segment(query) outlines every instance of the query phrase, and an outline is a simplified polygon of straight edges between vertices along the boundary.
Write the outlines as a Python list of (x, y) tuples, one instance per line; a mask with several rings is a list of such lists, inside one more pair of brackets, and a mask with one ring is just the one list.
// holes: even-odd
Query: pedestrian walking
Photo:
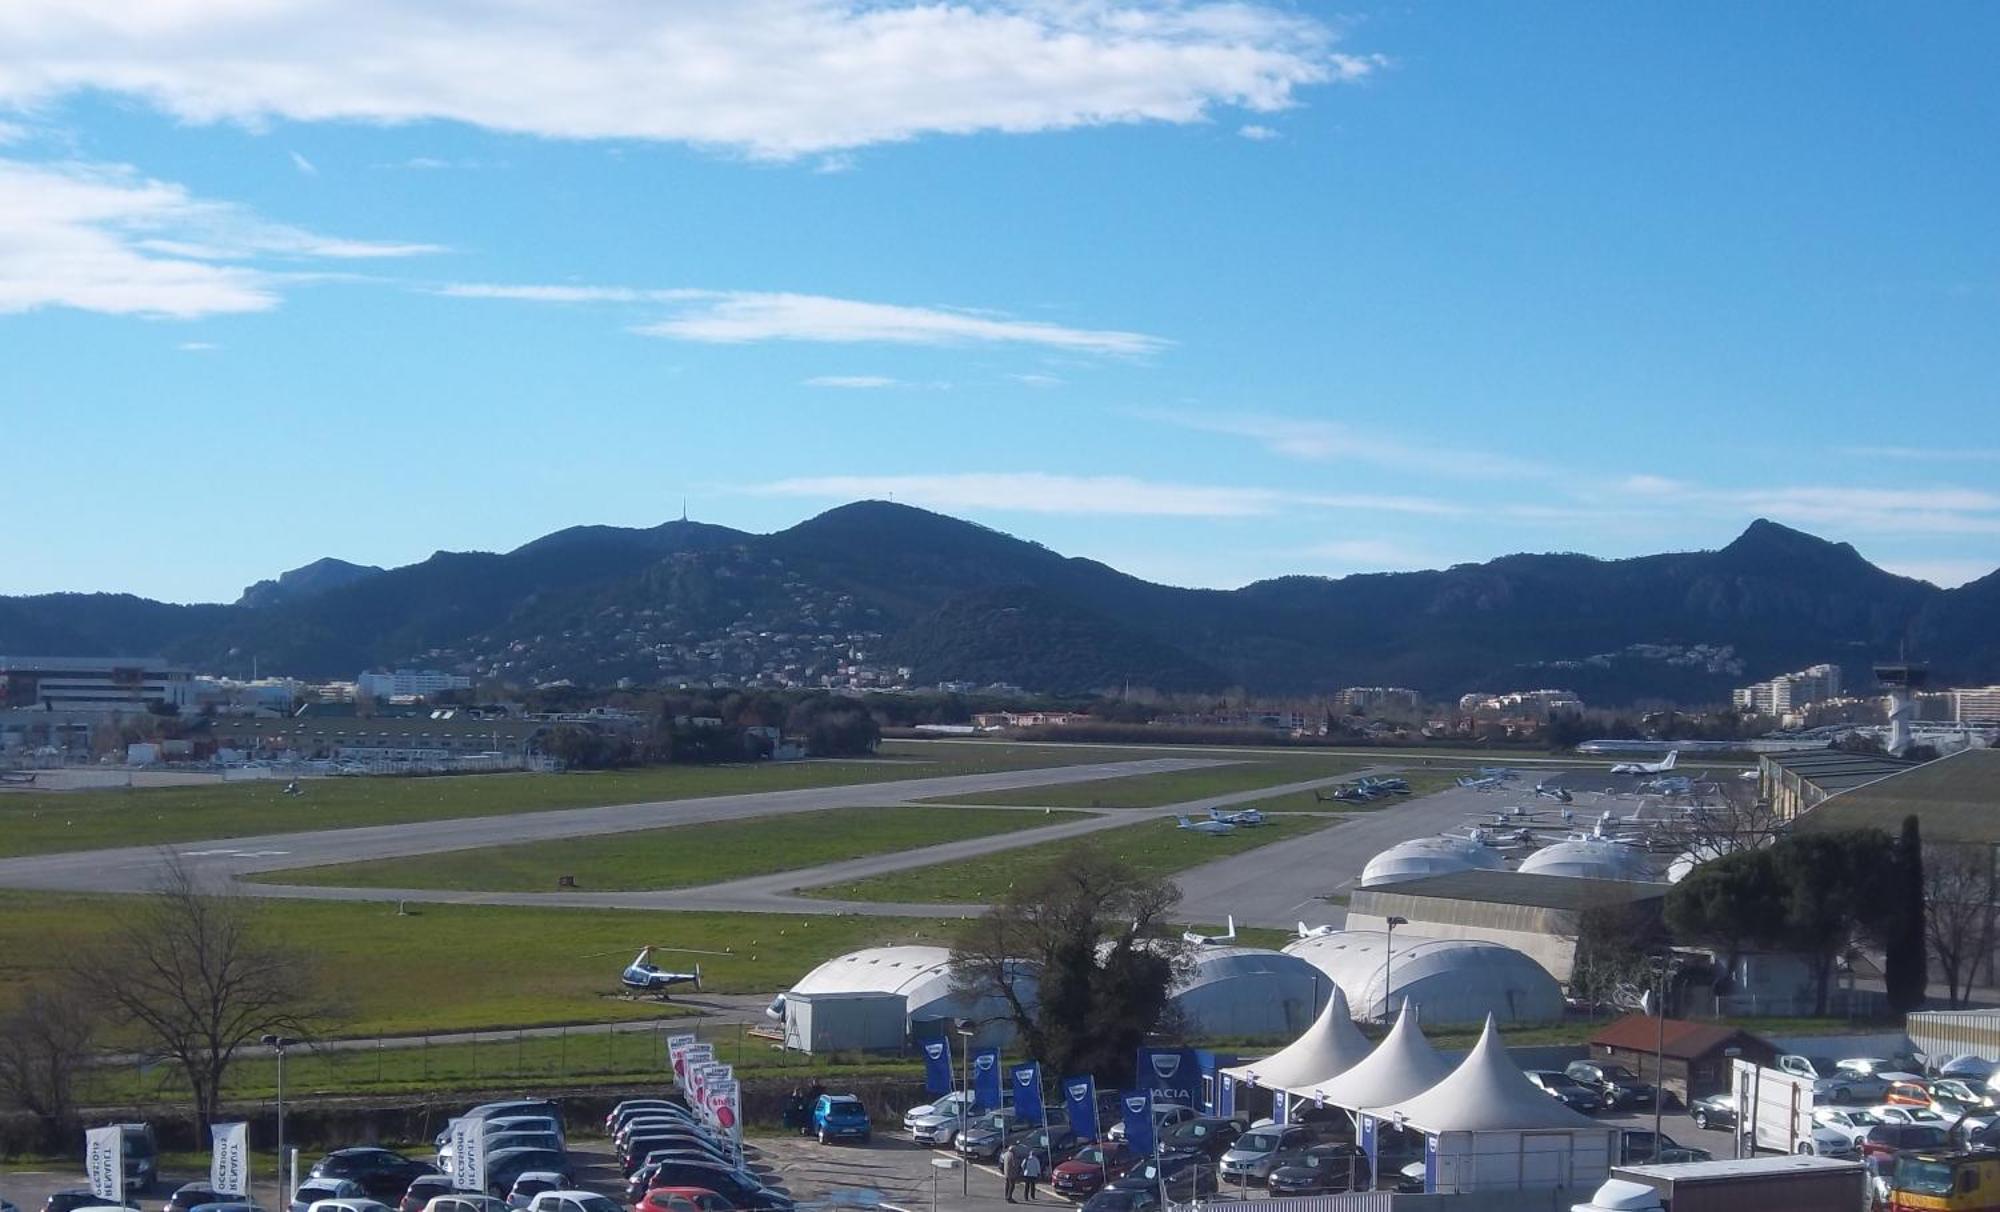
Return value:
[(1027, 1153), (1021, 1164), (1021, 1173), (1025, 1188), (1026, 1199), (1030, 1201), (1036, 1200), (1036, 1186), (1042, 1171), (1039, 1155), (1031, 1149)]
[(1000, 1161), (1004, 1185), (1004, 1194), (1006, 1202), (1015, 1203), (1015, 1191), (1020, 1175), (1020, 1159), (1012, 1149), (1003, 1147), (1000, 1152)]

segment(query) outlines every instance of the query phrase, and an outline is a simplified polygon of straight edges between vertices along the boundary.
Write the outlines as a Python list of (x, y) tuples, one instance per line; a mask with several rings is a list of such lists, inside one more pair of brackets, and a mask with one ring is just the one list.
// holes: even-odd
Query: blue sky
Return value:
[(394, 565), (443, 549), (503, 549), (576, 522), (648, 525), (679, 514), (766, 531), (852, 498), (894, 495), (1172, 583), (1231, 586), (1270, 575), (1429, 567), (1530, 549), (1617, 555), (1721, 545), (1759, 515), (1848, 541), (1882, 565), (1952, 585), (2000, 566), (2000, 170), (1991, 6), (1114, 4), (1096, 0), (851, 5), (823, 0), (522, 0), (507, 7), (376, 0), (16, 0), (0, 12), (0, 494), (0, 591), (127, 590), (175, 600), (229, 600), (248, 582), (323, 555)]

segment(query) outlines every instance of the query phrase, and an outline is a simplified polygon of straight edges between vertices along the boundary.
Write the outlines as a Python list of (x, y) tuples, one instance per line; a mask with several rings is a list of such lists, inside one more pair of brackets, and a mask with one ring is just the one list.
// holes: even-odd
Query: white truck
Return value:
[(1732, 1092), (1736, 1118), (1735, 1132), (1741, 1154), (1747, 1157), (1759, 1149), (1790, 1154), (1847, 1156), (1854, 1148), (1848, 1137), (1814, 1122), (1815, 1079), (1739, 1059), (1732, 1061)]

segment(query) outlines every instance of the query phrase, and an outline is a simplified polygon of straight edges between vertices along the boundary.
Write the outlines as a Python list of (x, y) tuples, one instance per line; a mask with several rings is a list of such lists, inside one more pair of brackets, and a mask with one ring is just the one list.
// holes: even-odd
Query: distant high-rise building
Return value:
[(1417, 690), (1403, 687), (1346, 687), (1337, 692), (1334, 697), (1337, 706), (1348, 712), (1373, 712), (1385, 710), (1415, 710), (1422, 704), (1422, 696)]
[(1839, 697), (1842, 687), (1841, 671), (1838, 665), (1823, 663), (1734, 690), (1731, 701), (1738, 709), (1773, 715), (1785, 715), (1813, 703)]
[(430, 670), (403, 669), (390, 672), (364, 672), (355, 679), (358, 696), (379, 699), (408, 698), (425, 698), (448, 691), (471, 689), (471, 677)]

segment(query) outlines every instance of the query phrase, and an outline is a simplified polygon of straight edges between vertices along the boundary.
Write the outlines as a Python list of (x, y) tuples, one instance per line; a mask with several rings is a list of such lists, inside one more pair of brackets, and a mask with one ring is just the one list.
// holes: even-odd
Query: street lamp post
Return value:
[(1660, 1151), (1663, 1108), (1665, 1095), (1664, 1076), (1664, 1033), (1665, 1015), (1664, 992), (1668, 982), (1679, 965), (1670, 953), (1663, 953), (1655, 957), (1657, 976), (1654, 1010), (1658, 1017), (1656, 1046), (1654, 1138), (1653, 1145), (1655, 1159)]
[(1381, 1021), (1386, 1022), (1390, 1019), (1391, 993), (1391, 965), (1393, 953), (1393, 930), (1398, 926), (1409, 924), (1406, 918), (1391, 915), (1385, 919), (1385, 940), (1384, 985), (1382, 1004)]
[(286, 1049), (299, 1041), (279, 1035), (266, 1033), (260, 1041), (273, 1049), (276, 1055), (276, 1133), (277, 1181), (280, 1205), (289, 1205), (291, 1197), (286, 1180), (284, 1078)]
[[(958, 1101), (958, 1127), (954, 1145), (962, 1144), (968, 1121), (970, 1102), (972, 1095), (969, 1064), (970, 1047), (975, 1034), (977, 1024), (971, 1019), (957, 1020), (955, 1031), (960, 1039), (962, 1085)], [(969, 1195), (969, 1164), (961, 1167), (962, 1183), (962, 1194)]]

